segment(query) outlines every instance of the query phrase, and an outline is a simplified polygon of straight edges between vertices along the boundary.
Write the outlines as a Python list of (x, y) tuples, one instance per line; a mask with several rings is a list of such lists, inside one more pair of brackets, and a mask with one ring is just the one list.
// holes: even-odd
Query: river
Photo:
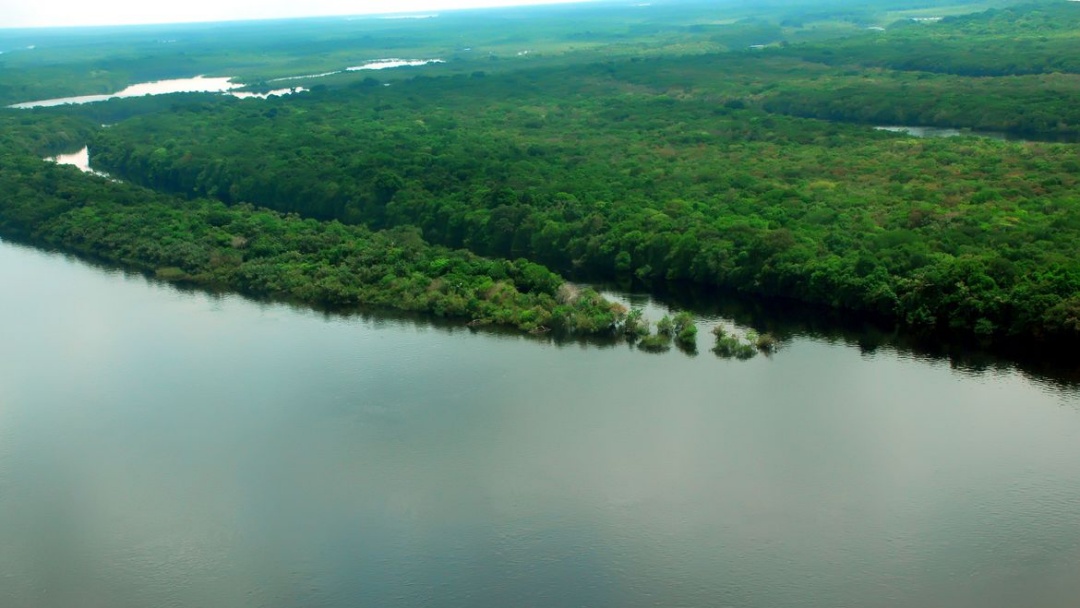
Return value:
[[(302, 87), (283, 88), (261, 92), (236, 91), (245, 84), (233, 82), (231, 77), (205, 77), (200, 75), (195, 77), (163, 80), (133, 84), (116, 93), (89, 95), (29, 101), (7, 106), (18, 109), (29, 109), (77, 104), (96, 103), (121, 98), (143, 97), (149, 95), (164, 95), (176, 93), (209, 92), (220, 93), (243, 99), (266, 99), (272, 96), (282, 96), (306, 92), (309, 90)], [(370, 61), (361, 65), (324, 73), (277, 78), (269, 82), (319, 78), (349, 72), (368, 70), (382, 70), (405, 67), (414, 67), (446, 63), (441, 59), (406, 59), (391, 58)]]
[(27, 109), (77, 104), (96, 103), (119, 98), (130, 98), (151, 95), (164, 95), (176, 93), (209, 92), (222, 93), (243, 99), (252, 98), (266, 99), (271, 96), (280, 96), (304, 92), (308, 90), (301, 87), (278, 89), (260, 93), (233, 90), (246, 85), (232, 82), (230, 77), (207, 78), (200, 76), (190, 78), (164, 80), (134, 84), (116, 93), (80, 96), (31, 101), (10, 105), (9, 108)]
[(923, 138), (974, 137), (1019, 143), (1077, 143), (1078, 139), (1075, 134), (1047, 133), (1031, 133), (1023, 135), (1002, 131), (977, 130), (913, 125), (911, 126), (873, 126), (875, 130), (885, 131)]
[[(1067, 384), (1044, 382), (1006, 367), (978, 373), (884, 348), (872, 352), (812, 335), (791, 338), (777, 354), (744, 362), (715, 358), (702, 331), (699, 356), (560, 343), (378, 316), (336, 316), (236, 297), (186, 291), (30, 248), (0, 242), (0, 502), (0, 605), (14, 608), (87, 607), (288, 607), (727, 606), (771, 608), (889, 607), (1074, 608), (1080, 593), (1080, 395)], [(729, 321), (703, 316), (701, 324)]]
[(1024, 142), (1029, 140), (998, 131), (963, 130), (952, 128), (946, 128), (927, 126), (875, 126), (873, 129), (909, 135), (922, 138), (926, 137), (933, 138), (967, 136), (987, 138), (1003, 141), (1019, 141)]

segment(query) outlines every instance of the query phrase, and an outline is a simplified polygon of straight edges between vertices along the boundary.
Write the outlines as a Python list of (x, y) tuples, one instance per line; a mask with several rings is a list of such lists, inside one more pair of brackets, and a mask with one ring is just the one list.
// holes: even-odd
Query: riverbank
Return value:
[[(623, 319), (623, 309), (588, 291), (584, 299), (560, 300), (557, 290), (564, 280), (542, 266), (524, 261), (498, 261), (427, 244), (417, 230), (406, 227), (376, 232), (335, 222), (322, 222), (244, 205), (232, 206), (205, 199), (186, 201), (131, 184), (84, 177), (67, 168), (25, 157), (11, 157), (0, 172), (5, 189), (13, 194), (0, 205), (0, 234), (139, 270), (172, 283), (274, 298), (325, 308), (344, 309), (357, 306), (373, 306), (532, 332), (555, 330), (586, 335), (610, 335)], [(1031, 359), (1032, 352), (1044, 352), (1048, 360), (1057, 358), (1069, 341), (1069, 331), (1012, 332), (1008, 337), (979, 334), (980, 327), (904, 323), (905, 318), (883, 311), (864, 311), (860, 314), (909, 327), (906, 333), (932, 336), (923, 342), (938, 341), (998, 350)], [(962, 276), (924, 281), (913, 288), (936, 291), (941, 298), (971, 281)], [(775, 297), (793, 295), (767, 283), (733, 288), (737, 292)], [(1059, 326), (1068, 331), (1068, 307), (1059, 298), (1053, 310), (1063, 319)], [(829, 304), (789, 298), (790, 309)], [(827, 307), (838, 314), (855, 309), (850, 303)], [(964, 288), (966, 306), (973, 306), (975, 293)], [(647, 281), (650, 290), (663, 289), (666, 283)], [(37, 184), (32, 195), (24, 186)]]
[(246, 205), (228, 207), (219, 202), (202, 199), (185, 201), (127, 184), (85, 177), (71, 169), (32, 159), (10, 158), (0, 170), (0, 184), (10, 195), (0, 202), (0, 234), (148, 272), (162, 280), (320, 305), (346, 306), (365, 305), (419, 312), (530, 331), (556, 330), (587, 334), (611, 333), (621, 320), (624, 310), (590, 290), (563, 290), (564, 280), (542, 266), (525, 261), (494, 260), (425, 243), (416, 230), (406, 228), (374, 232), (361, 227), (304, 219)]
[[(648, 356), (622, 345), (602, 348), (377, 317), (326, 315), (301, 308), (186, 292), (30, 250), (0, 245), (0, 275), (10, 281), (0, 304), (6, 322), (0, 346), (0, 546), (4, 546), (0, 606), (83, 605), (86, 597), (106, 606), (280, 605), (413, 607), (434, 603), (446, 608), (495, 608), (545, 596), (554, 605), (651, 607), (661, 594), (669, 605), (704, 606), (720, 602), (751, 608), (823, 608), (870, 605), (900, 579), (895, 606), (929, 606), (942, 596), (1008, 585), (1006, 600), (979, 602), (988, 608), (1064, 606), (1080, 594), (1075, 547), (1080, 513), (1080, 413), (1077, 387), (1055, 389), (1007, 368), (980, 373), (883, 349), (873, 353), (820, 336), (797, 337), (776, 358), (726, 364), (709, 355)], [(938, 573), (966, 572), (959, 583)], [(815, 592), (785, 582), (804, 579)]]

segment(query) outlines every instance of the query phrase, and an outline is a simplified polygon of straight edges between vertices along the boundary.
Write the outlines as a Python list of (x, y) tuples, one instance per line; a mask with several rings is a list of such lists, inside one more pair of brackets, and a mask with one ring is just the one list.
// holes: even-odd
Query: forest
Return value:
[[(11, 101), (111, 90), (141, 78), (188, 75), (211, 66), (262, 91), (287, 74), (317, 74), (381, 56), (440, 57), (445, 63), (375, 72), (343, 72), (301, 81), (310, 91), (262, 100), (188, 93), (27, 110), (3, 109), (0, 233), (146, 269), (162, 278), (325, 304), (384, 306), (512, 326), (527, 331), (556, 328), (587, 333), (625, 330), (626, 313), (589, 292), (569, 294), (563, 280), (633, 280), (654, 288), (688, 283), (857, 312), (915, 329), (966, 334), (988, 339), (1066, 344), (1080, 336), (1080, 157), (1077, 153), (1080, 4), (1061, 1), (1020, 5), (884, 4), (873, 11), (843, 2), (780, 4), (746, 14), (712, 3), (666, 3), (646, 17), (607, 7), (532, 9), (529, 29), (493, 12), (468, 31), (436, 23), (277, 24), (260, 34), (251, 25), (219, 49), (193, 35), (183, 64), (170, 63), (170, 55), (129, 55), (161, 32), (141, 30), (115, 55), (103, 41), (83, 61), (116, 68), (87, 80), (30, 78), (38, 69), (60, 76), (79, 67), (58, 60), (45, 67), (0, 55), (0, 98)], [(123, 181), (110, 181), (41, 162), (41, 156), (89, 144), (94, 167)], [(922, 139), (873, 128), (900, 125), (954, 127), (968, 136)], [(1000, 131), (1020, 141), (977, 137), (980, 130)], [(326, 53), (299, 51), (315, 36)], [(269, 49), (266, 37), (284, 32), (283, 42)]]
[(625, 319), (625, 310), (590, 291), (567, 290), (562, 279), (543, 267), (525, 260), (494, 260), (426, 244), (416, 229), (407, 227), (377, 232), (336, 222), (321, 222), (243, 205), (230, 207), (209, 199), (184, 200), (104, 178), (84, 176), (74, 168), (4, 155), (0, 171), (0, 188), (9, 195), (0, 212), (0, 234), (57, 247), (101, 260), (152, 273), (157, 279), (209, 288), (225, 288), (256, 296), (267, 296), (336, 308), (365, 305), (472, 320), (533, 332), (554, 329), (589, 335), (608, 331)]

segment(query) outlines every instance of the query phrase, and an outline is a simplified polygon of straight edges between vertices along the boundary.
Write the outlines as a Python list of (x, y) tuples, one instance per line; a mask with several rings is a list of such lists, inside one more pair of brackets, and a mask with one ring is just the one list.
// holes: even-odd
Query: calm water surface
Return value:
[(1018, 137), (1013, 137), (1006, 133), (994, 131), (958, 130), (960, 129), (925, 126), (876, 126), (876, 130), (895, 132), (922, 138), (957, 137), (962, 135), (995, 139), (1003, 141), (1027, 141)]
[[(250, 92), (233, 90), (246, 86), (232, 81), (231, 77), (211, 77), (197, 76), (192, 78), (172, 79), (134, 84), (116, 93), (70, 97), (30, 101), (14, 104), (7, 107), (22, 109), (103, 102), (111, 99), (195, 92), (218, 92), (244, 99), (252, 98), (265, 99), (272, 96), (282, 96), (306, 92), (304, 87), (281, 88), (264, 92)], [(318, 78), (348, 72), (366, 70), (377, 70), (445, 63), (443, 59), (406, 59), (390, 58), (376, 60), (337, 71), (272, 79), (268, 82)]]
[(921, 138), (959, 137), (959, 136), (984, 138), (1022, 143), (1046, 142), (1051, 143), (1077, 143), (1076, 135), (1044, 133), (1039, 135), (1020, 135), (999, 131), (991, 131), (924, 126), (875, 126), (874, 129), (878, 130), (904, 134)]
[(271, 96), (280, 96), (304, 92), (308, 90), (301, 87), (280, 89), (261, 93), (238, 91), (233, 91), (246, 85), (232, 82), (230, 77), (210, 77), (197, 76), (190, 78), (165, 80), (142, 83), (132, 85), (116, 93), (50, 99), (24, 102), (8, 106), (12, 108), (25, 109), (77, 104), (95, 103), (117, 98), (126, 98), (177, 93), (204, 92), (220, 92), (240, 98), (256, 98), (265, 99)]
[(391, 69), (401, 67), (413, 67), (426, 65), (430, 64), (445, 63), (443, 59), (420, 59), (416, 60), (392, 58), (371, 61), (361, 65), (347, 68), (346, 71), (375, 70)]
[(90, 152), (88, 146), (85, 146), (81, 149), (69, 154), (62, 154), (44, 159), (58, 164), (74, 166), (83, 172), (92, 174), (107, 178), (111, 177), (106, 173), (97, 171), (91, 168), (90, 163)]
[(0, 244), (0, 606), (11, 608), (86, 607), (289, 607), (726, 606), (776, 608), (898, 607), (1075, 608), (1080, 600), (1080, 396), (1008, 371), (975, 375), (880, 349), (873, 357), (825, 340), (797, 339), (774, 357), (736, 363), (712, 357), (702, 334), (702, 355), (648, 355), (625, 347), (566, 346), (393, 320), (334, 317), (230, 297), (191, 294), (12, 244)]
[(51, 99), (25, 102), (13, 105), (8, 107), (23, 109), (41, 107), (50, 107), (69, 104), (76, 104), (93, 103), (116, 98), (139, 97), (147, 95), (156, 95), (183, 92), (225, 92), (244, 85), (233, 83), (229, 77), (208, 78), (197, 76), (192, 78), (165, 80), (134, 84), (114, 94), (92, 95)]

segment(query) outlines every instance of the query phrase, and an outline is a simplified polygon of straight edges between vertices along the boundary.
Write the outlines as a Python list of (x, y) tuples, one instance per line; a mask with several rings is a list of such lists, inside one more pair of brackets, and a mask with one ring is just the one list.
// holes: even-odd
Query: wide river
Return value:
[(0, 243), (0, 604), (6, 608), (329, 607), (488, 607), (1011, 608), (1075, 608), (1080, 600), (1080, 397), (1073, 389), (1004, 369), (976, 374), (880, 348), (873, 354), (813, 336), (792, 339), (777, 355), (741, 362), (713, 357), (703, 331), (700, 356), (552, 343), (380, 317), (340, 317), (226, 296), (187, 292), (10, 243)]

